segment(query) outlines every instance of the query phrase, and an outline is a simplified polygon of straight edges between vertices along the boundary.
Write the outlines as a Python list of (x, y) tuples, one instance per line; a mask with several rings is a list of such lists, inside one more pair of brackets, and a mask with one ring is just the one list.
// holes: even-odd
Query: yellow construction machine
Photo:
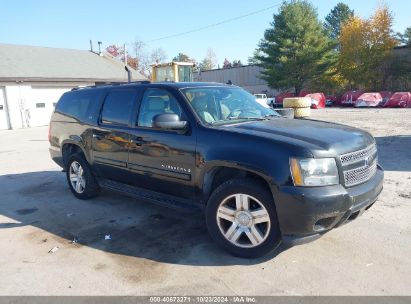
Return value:
[(152, 81), (155, 82), (173, 81), (174, 82), (188, 82), (193, 81), (193, 68), (194, 64), (190, 62), (173, 62), (167, 63), (155, 64), (151, 65), (152, 69)]

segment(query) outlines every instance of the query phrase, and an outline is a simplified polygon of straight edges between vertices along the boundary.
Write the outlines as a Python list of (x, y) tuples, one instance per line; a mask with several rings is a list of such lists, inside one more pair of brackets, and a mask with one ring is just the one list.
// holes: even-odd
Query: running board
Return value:
[(114, 191), (136, 199), (143, 200), (166, 207), (190, 212), (197, 212), (201, 210), (201, 206), (193, 201), (183, 199), (170, 195), (163, 194), (148, 190), (125, 184), (111, 180), (105, 179), (99, 179), (99, 186), (105, 189)]

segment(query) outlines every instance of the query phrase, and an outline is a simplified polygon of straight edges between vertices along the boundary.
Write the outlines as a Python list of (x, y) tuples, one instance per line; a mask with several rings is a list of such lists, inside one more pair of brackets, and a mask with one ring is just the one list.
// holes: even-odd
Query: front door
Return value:
[(188, 199), (194, 197), (194, 191), (193, 180), (195, 165), (195, 153), (196, 141), (195, 130), (193, 126), (186, 132), (169, 131), (157, 129), (152, 127), (152, 123), (154, 116), (164, 113), (174, 113), (180, 116), (180, 120), (187, 120), (187, 117), (178, 100), (178, 95), (163, 88), (146, 88), (140, 104), (138, 116), (135, 128), (131, 131), (129, 155), (128, 165), (130, 172), (133, 172), (133, 181), (134, 185), (140, 187)]
[(127, 167), (128, 153), (130, 138), (130, 134), (132, 113), (135, 106), (138, 91), (134, 88), (121, 88), (111, 90), (106, 97), (104, 101), (99, 120), (99, 126), (92, 129), (92, 150), (93, 166), (100, 177), (124, 182), (128, 182), (128, 172)]

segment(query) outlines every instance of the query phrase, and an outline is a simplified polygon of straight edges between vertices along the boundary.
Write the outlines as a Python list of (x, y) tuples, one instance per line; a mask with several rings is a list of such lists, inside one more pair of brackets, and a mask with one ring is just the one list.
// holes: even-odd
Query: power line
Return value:
[(207, 29), (238, 20), (247, 17), (266, 11), (278, 6), (282, 5), (281, 4), (277, 4), (268, 7), (239, 16), (224, 20), (217, 23), (212, 24), (208, 25), (202, 27), (187, 31), (158, 38), (147, 41), (149, 43), (167, 39), (181, 36), (189, 34)]

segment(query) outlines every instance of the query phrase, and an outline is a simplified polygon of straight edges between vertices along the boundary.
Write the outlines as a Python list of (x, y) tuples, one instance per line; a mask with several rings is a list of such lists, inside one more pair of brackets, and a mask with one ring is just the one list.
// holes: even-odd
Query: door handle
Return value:
[(136, 146), (141, 146), (143, 142), (143, 138), (142, 137), (139, 137), (132, 139), (129, 141), (133, 144), (138, 145)]

